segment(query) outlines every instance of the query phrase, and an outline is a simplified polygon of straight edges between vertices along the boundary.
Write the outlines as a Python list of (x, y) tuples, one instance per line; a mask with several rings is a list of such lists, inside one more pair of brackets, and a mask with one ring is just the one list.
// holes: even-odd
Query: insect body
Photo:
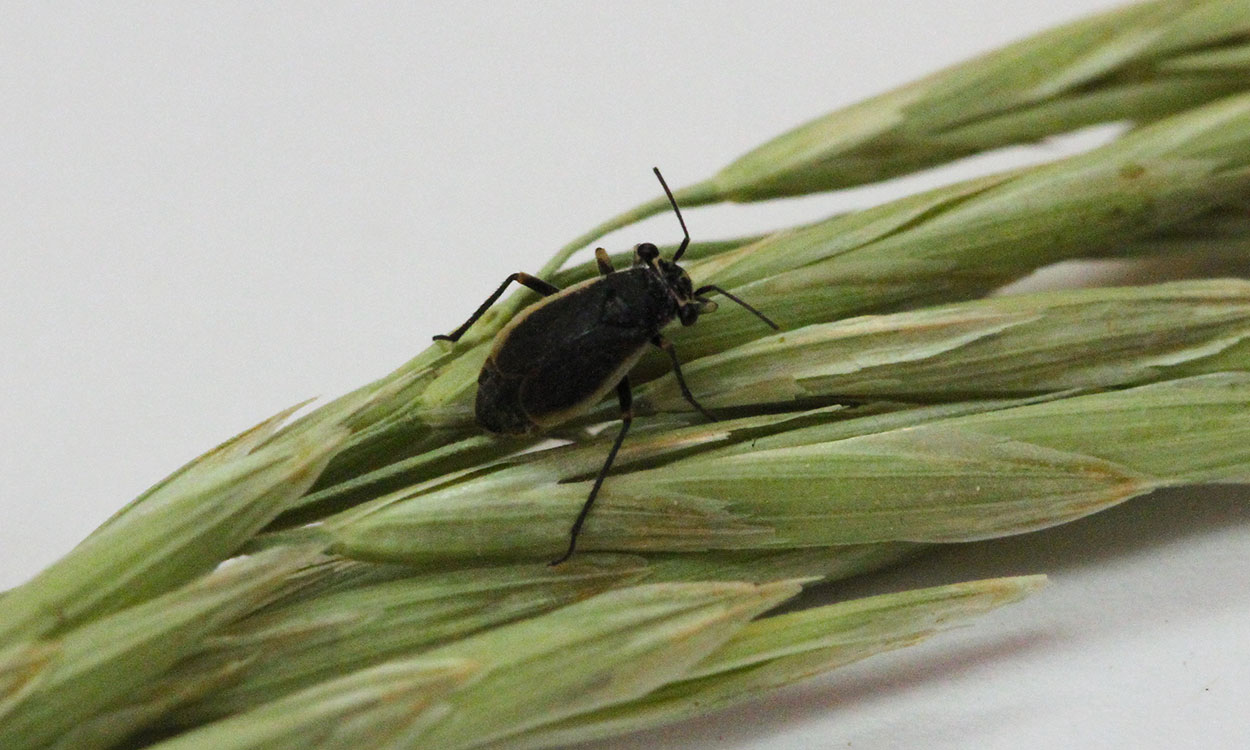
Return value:
[(635, 246), (633, 264), (629, 269), (615, 270), (603, 247), (595, 250), (600, 275), (562, 290), (527, 273), (512, 273), (466, 322), (449, 335), (434, 336), (436, 340), (456, 341), (501, 295), (513, 280), (543, 295), (545, 299), (522, 311), (499, 332), (479, 376), (475, 408), (476, 421), (485, 429), (500, 434), (528, 434), (550, 429), (590, 410), (612, 390), (617, 392), (622, 426), (571, 530), (568, 549), (553, 565), (568, 559), (575, 549), (577, 537), (632, 422), (629, 371), (652, 344), (667, 352), (684, 398), (708, 419), (715, 419), (694, 398), (684, 380), (674, 347), (659, 331), (675, 319), (688, 326), (717, 305), (702, 295), (717, 291), (752, 312), (774, 328), (776, 324), (738, 298), (713, 285), (694, 288), (688, 274), (677, 264), (691, 240), (674, 198), (657, 168), (655, 172), (670, 200), (685, 235), (671, 262), (661, 258), (656, 246), (647, 242)]

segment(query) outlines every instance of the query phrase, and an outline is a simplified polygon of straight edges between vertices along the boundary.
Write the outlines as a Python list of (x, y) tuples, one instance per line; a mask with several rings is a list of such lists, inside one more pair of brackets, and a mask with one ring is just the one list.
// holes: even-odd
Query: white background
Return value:
[[(657, 194), (650, 167), (659, 164), (675, 187), (703, 179), (741, 152), (807, 119), (1050, 25), (1114, 4), (1098, 0), (891, 2), (622, 3), (406, 4), (74, 4), (6, 6), (0, 45), (0, 587), (16, 585), (59, 556), (120, 505), (188, 459), (259, 419), (311, 395), (333, 396), (389, 371), (461, 320), (506, 273), (537, 268), (561, 244), (607, 216)], [(1161, 494), (1047, 533), (947, 551), (921, 573), (883, 575), (837, 592), (857, 594), (994, 575), (1047, 571), (1053, 585), (1029, 601), (917, 648), (874, 659), (747, 706), (597, 748), (1106, 748), (1243, 748), (1250, 733), (1250, 497), (1235, 489)], [(814, 218), (980, 171), (1061, 155), (1063, 143), (1016, 150), (915, 179), (793, 202), (690, 210), (687, 219), (696, 238), (711, 238)], [(609, 248), (678, 238), (671, 215), (609, 237)]]

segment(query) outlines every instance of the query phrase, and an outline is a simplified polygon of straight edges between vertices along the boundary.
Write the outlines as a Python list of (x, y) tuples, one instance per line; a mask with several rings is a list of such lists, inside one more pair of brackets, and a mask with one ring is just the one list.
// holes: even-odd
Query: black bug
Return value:
[(479, 375), (475, 409), (477, 423), (494, 434), (527, 434), (548, 430), (589, 410), (615, 388), (620, 407), (621, 428), (582, 508), (572, 526), (567, 551), (551, 565), (562, 563), (573, 554), (579, 533), (632, 422), (632, 399), (628, 373), (651, 344), (667, 352), (683, 397), (707, 419), (715, 419), (692, 395), (684, 380), (676, 352), (659, 331), (677, 319), (686, 327), (695, 323), (701, 313), (715, 310), (716, 304), (702, 295), (716, 291), (754, 314), (776, 330), (777, 325), (741, 299), (712, 284), (695, 289), (688, 274), (677, 265), (691, 239), (675, 199), (657, 168), (653, 169), (680, 222), (685, 237), (670, 262), (659, 257), (658, 247), (648, 242), (635, 246), (632, 267), (616, 271), (603, 247), (594, 252), (601, 275), (563, 289), (523, 272), (511, 274), (465, 323), (450, 334), (434, 336), (435, 340), (457, 341), (501, 295), (513, 280), (543, 295), (545, 299), (522, 311), (497, 333), (491, 351)]

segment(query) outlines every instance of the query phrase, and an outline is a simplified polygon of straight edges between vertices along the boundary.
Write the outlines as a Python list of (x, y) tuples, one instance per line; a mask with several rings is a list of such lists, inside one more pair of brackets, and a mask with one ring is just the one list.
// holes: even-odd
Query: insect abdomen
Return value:
[(478, 424), (491, 432), (505, 434), (525, 434), (536, 430), (537, 426), (525, 413), (521, 405), (520, 391), (523, 381), (523, 377), (502, 373), (492, 359), (488, 359), (479, 374), (477, 394), (475, 404), (475, 417)]
[(645, 348), (649, 338), (601, 336), (596, 346), (578, 346), (562, 351), (560, 356), (546, 360), (541, 368), (530, 374), (521, 384), (520, 402), (528, 417), (541, 428), (546, 429), (561, 424), (589, 410), (599, 403), (634, 366)]

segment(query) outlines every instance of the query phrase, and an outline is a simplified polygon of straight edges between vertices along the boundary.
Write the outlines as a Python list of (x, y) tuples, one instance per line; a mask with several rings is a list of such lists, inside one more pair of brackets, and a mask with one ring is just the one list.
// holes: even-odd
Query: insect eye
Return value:
[(640, 261), (649, 262), (659, 256), (659, 251), (655, 244), (649, 243), (640, 243), (635, 249), (635, 255)]

